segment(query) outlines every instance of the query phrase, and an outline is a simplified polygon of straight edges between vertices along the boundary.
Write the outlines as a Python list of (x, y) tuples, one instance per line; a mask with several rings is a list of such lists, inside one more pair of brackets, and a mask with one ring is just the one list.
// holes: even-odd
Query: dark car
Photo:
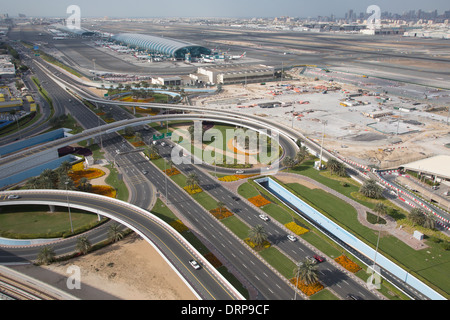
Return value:
[(346, 297), (347, 300), (362, 300), (361, 298), (352, 294), (347, 294)]
[(317, 261), (318, 262), (323, 262), (324, 260), (324, 258), (318, 255), (314, 255), (314, 257)]

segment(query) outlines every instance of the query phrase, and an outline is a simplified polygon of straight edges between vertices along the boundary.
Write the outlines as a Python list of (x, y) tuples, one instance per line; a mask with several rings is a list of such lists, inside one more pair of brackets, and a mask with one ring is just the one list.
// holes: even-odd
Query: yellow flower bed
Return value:
[(264, 198), (263, 196), (259, 195), (248, 199), (251, 203), (258, 207), (261, 207), (271, 203), (271, 202)]
[(293, 232), (298, 235), (301, 235), (305, 233), (309, 232), (309, 230), (300, 226), (294, 222), (288, 222), (290, 223), (286, 223), (285, 226), (287, 228)]
[(172, 227), (180, 233), (181, 233), (188, 230), (188, 229), (183, 223), (181, 220), (176, 220), (169, 223)]
[(243, 179), (249, 178), (254, 176), (256, 175), (228, 175), (230, 176), (225, 176), (218, 179), (219, 181), (228, 182), (237, 181)]
[(310, 296), (322, 290), (325, 287), (319, 282), (317, 282), (313, 284), (307, 285), (300, 279), (298, 279), (298, 282), (296, 277), (290, 279), (290, 282), (304, 293), (305, 295)]
[(187, 187), (184, 187), (184, 191), (185, 190), (190, 194), (192, 195), (195, 194), (199, 193), (203, 191), (201, 188), (197, 186), (193, 187), (189, 186), (185, 186)]
[(92, 188), (91, 192), (96, 194), (105, 196), (113, 198), (115, 198), (117, 193), (115, 189), (113, 187), (109, 186), (101, 185), (102, 186), (97, 185), (93, 185)]
[[(244, 242), (248, 245), (253, 249), (254, 249), (258, 246), (249, 239), (251, 238), (247, 238), (243, 240), (245, 241)], [(270, 247), (271, 245), (271, 243), (270, 242), (266, 240), (262, 245), (262, 246), (260, 247), (265, 249)]]
[(76, 170), (68, 173), (69, 177), (73, 180), (76, 185), (78, 184), (81, 178), (86, 178), (90, 180), (93, 179), (98, 178), (106, 174), (105, 173), (105, 172), (99, 169), (93, 168), (89, 168), (91, 169), (83, 170)]
[(355, 273), (362, 269), (361, 268), (358, 264), (357, 264), (344, 255), (342, 255), (338, 257), (333, 259), (347, 270), (353, 273)]
[(234, 175), (229, 175), (231, 176), (225, 176), (218, 179), (219, 181), (228, 182), (236, 181), (240, 180), (239, 178)]
[(84, 170), (84, 162), (80, 162), (74, 165), (73, 164), (71, 170), (73, 171), (77, 171)]

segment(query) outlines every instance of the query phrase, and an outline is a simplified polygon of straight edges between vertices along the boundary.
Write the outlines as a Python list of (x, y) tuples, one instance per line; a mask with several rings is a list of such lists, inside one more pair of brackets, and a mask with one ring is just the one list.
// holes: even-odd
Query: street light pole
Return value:
[(301, 262), (298, 262), (297, 265), (297, 272), (296, 287), (294, 291), (295, 291), (294, 298), (294, 300), (296, 300), (297, 290), (298, 290), (299, 274), (300, 270)]
[(69, 200), (68, 185), (69, 181), (67, 181), (65, 182), (66, 188), (67, 201), (68, 207), (69, 217), (71, 229), (71, 233), (75, 232), (73, 231), (73, 227), (71, 215), (70, 205)]
[(322, 138), (321, 149), (320, 156), (319, 165), (318, 169), (320, 170), (322, 166), (322, 160), (323, 148), (325, 132), (325, 126), (326, 126), (328, 121), (326, 120), (324, 120), (323, 123), (323, 134)]

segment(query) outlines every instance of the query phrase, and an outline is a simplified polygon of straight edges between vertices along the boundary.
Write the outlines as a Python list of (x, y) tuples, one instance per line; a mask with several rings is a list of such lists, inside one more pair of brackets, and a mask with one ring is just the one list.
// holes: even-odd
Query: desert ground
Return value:
[(69, 266), (74, 265), (79, 267), (81, 272), (81, 288), (79, 293), (74, 289), (69, 293), (84, 300), (92, 300), (115, 299), (110, 296), (123, 300), (198, 300), (188, 287), (151, 245), (137, 235), (132, 234), (118, 243), (109, 246), (84, 256), (79, 257), (66, 262), (58, 263), (40, 267), (30, 266), (26, 268), (42, 268), (52, 272), (55, 276), (45, 281), (49, 284), (55, 286), (59, 283), (65, 283), (68, 276), (67, 270)]

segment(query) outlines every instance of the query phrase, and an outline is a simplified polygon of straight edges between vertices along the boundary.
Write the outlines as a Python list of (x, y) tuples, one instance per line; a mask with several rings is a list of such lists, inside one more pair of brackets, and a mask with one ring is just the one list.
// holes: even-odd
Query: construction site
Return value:
[[(274, 82), (246, 84), (244, 83), (224, 86), (222, 92), (216, 96), (201, 97), (191, 100), (194, 105), (220, 109), (233, 109), (239, 113), (256, 115), (269, 118), (294, 128), (309, 138), (321, 143), (323, 138), (325, 148), (361, 164), (382, 169), (394, 168), (406, 163), (440, 154), (450, 155), (450, 148), (444, 146), (450, 143), (448, 116), (448, 109), (442, 106), (440, 99), (430, 100), (407, 98), (363, 86), (341, 82), (336, 79), (325, 80), (305, 74), (305, 68), (295, 68), (287, 72), (285, 78)], [(321, 72), (320, 68), (307, 68), (313, 71)], [(442, 99), (447, 97), (442, 93)], [(328, 75), (333, 72), (327, 70)]]

